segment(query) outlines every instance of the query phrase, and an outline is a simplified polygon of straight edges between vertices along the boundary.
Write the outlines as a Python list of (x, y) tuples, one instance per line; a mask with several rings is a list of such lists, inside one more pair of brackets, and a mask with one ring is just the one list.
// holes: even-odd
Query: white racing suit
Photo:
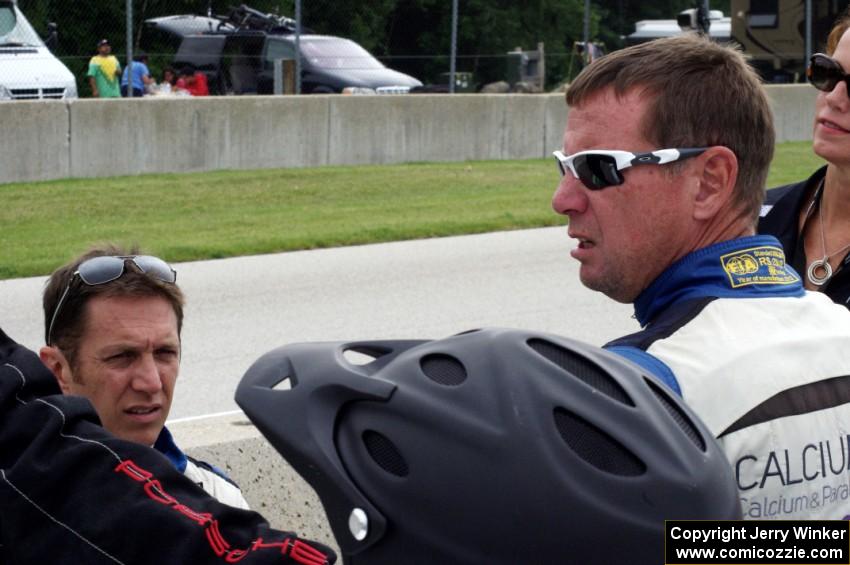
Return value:
[(785, 264), (783, 251), (773, 236), (754, 236), (721, 243), (691, 253), (663, 272), (635, 301), (635, 313), (644, 330), (609, 343), (605, 347), (634, 361), (661, 378), (691, 406), (720, 441), (735, 472), (745, 519), (850, 519), (850, 312), (824, 295), (805, 291), (796, 272)]
[(163, 428), (153, 447), (167, 457), (174, 465), (176, 469), (222, 503), (248, 510), (249, 506), (237, 484), (229, 479), (223, 471), (208, 463), (189, 457), (176, 445), (170, 432), (167, 427)]

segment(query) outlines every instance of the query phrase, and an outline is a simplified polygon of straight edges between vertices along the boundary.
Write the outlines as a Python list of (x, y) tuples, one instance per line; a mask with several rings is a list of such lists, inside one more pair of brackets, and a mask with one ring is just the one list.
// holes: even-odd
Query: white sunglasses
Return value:
[(557, 161), (559, 171), (562, 177), (569, 171), (590, 190), (598, 190), (610, 186), (623, 184), (624, 179), (620, 171), (635, 165), (648, 164), (662, 165), (683, 159), (699, 155), (709, 148), (696, 148), (662, 149), (645, 153), (637, 153), (615, 150), (592, 150), (579, 152), (571, 155), (566, 155), (561, 151), (554, 151), (553, 154)]

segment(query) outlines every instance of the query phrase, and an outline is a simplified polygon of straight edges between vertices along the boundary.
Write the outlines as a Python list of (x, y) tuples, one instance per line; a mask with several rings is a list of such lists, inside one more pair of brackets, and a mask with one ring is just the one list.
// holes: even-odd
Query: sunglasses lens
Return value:
[(88, 285), (97, 285), (107, 283), (120, 277), (123, 272), (124, 267), (124, 263), (123, 259), (111, 256), (100, 256), (85, 261), (79, 266), (78, 270), (80, 278)]
[(807, 73), (809, 80), (814, 87), (825, 92), (831, 92), (835, 87), (838, 81), (842, 79), (844, 75), (843, 71), (837, 63), (828, 57), (816, 55), (811, 60)]
[(574, 162), (574, 166), (582, 182), (589, 189), (596, 190), (604, 188), (609, 186), (622, 184), (623, 179), (617, 169), (616, 160), (611, 155), (603, 155), (590, 154), (578, 156)]
[(556, 162), (560, 176), (562, 177), (566, 176), (567, 172), (567, 170), (565, 166), (560, 159), (556, 155)]
[(556, 151), (552, 153), (555, 158), (559, 173), (561, 177), (569, 176), (574, 176), (571, 166), (566, 163), (570, 160), (560, 151)]
[(89, 285), (98, 285), (107, 283), (117, 279), (124, 273), (125, 260), (131, 259), (142, 272), (164, 282), (171, 283), (176, 283), (176, 273), (166, 262), (159, 258), (151, 256), (121, 257), (111, 256), (101, 256), (84, 261), (78, 268), (79, 275), (83, 282)]
[(172, 284), (176, 282), (176, 273), (167, 263), (158, 257), (141, 255), (133, 258), (134, 263), (145, 273), (159, 280)]

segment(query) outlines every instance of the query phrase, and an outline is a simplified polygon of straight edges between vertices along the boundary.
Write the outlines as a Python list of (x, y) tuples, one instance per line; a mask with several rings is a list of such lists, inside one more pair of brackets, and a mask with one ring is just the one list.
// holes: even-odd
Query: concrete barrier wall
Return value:
[(815, 113), (815, 102), (818, 91), (809, 85), (771, 85), (767, 89), (774, 115), (777, 142), (790, 141), (811, 140)]
[[(562, 93), (535, 95), (467, 95), (349, 96), (170, 98), (149, 98), (130, 100), (78, 100), (67, 102), (14, 102), (0, 104), (0, 183), (73, 177), (96, 177), (148, 173), (385, 163), (542, 158), (561, 146), (567, 110)], [(768, 89), (776, 118), (777, 141), (810, 140), (816, 90), (806, 85), (770, 85)]]
[(148, 173), (306, 166), (327, 164), (329, 100), (325, 97), (263, 97), (243, 98), (185, 98), (118, 100), (81, 100), (70, 103), (71, 176), (82, 177)]
[(0, 103), (0, 182), (31, 181), (71, 177), (68, 104), (60, 101), (40, 101)]
[(418, 96), (395, 97), (391, 102), (380, 98), (335, 97), (331, 100), (329, 148), (330, 164), (375, 164), (424, 161), (490, 160), (521, 158), (538, 158), (544, 154), (542, 130), (547, 95), (514, 96), (508, 95)]
[(544, 133), (545, 157), (549, 157), (554, 150), (562, 149), (564, 140), (563, 139), (565, 126), (568, 114), (568, 108), (566, 104), (564, 94), (560, 94), (547, 97), (544, 113)]

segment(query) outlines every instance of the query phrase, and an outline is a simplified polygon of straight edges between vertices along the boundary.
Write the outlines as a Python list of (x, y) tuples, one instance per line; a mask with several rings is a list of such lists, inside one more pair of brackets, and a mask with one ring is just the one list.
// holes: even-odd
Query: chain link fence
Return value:
[[(584, 61), (580, 44), (582, 21), (554, 25), (550, 14), (520, 21), (505, 12), (502, 24), (492, 25), (483, 41), (479, 35), (482, 21), (488, 21), (481, 3), (460, 2), (457, 19), (453, 19), (452, 2), (398, 2), (394, 0), (343, 2), (336, 0), (254, 0), (248, 5), (229, 0), (16, 0), (0, 0), (0, 98), (91, 97), (98, 85), (91, 79), (93, 58), (100, 50), (116, 57), (121, 70), (128, 66), (128, 54), (143, 55), (153, 81), (138, 94), (176, 93), (176, 79), (202, 75), (209, 95), (244, 94), (351, 92), (449, 92), (453, 22), (457, 27), (454, 91), (477, 92), (487, 85), (489, 91), (542, 91), (554, 89), (579, 71)], [(8, 66), (3, 48), (31, 58), (29, 65)], [(300, 61), (275, 69), (275, 60), (295, 60), (296, 48), (302, 55)], [(59, 84), (63, 65), (70, 85)], [(335, 36), (339, 41), (314, 39), (316, 35)], [(3, 81), (22, 86), (3, 90)], [(105, 65), (108, 75), (114, 72), (115, 63)], [(297, 34), (296, 15), (301, 20), (301, 34)], [(383, 72), (384, 65), (397, 73)], [(107, 39), (107, 48), (98, 44)]]

